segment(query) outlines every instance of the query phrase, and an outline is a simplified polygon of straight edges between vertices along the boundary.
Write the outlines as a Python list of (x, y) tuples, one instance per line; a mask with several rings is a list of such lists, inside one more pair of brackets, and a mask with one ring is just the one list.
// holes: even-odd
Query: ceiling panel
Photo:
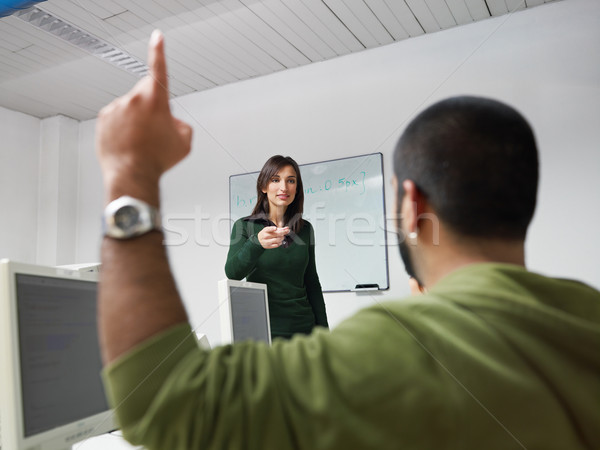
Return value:
[(410, 37), (418, 36), (425, 33), (424, 29), (406, 2), (407, 1), (385, 0), (386, 5), (388, 6), (394, 17), (402, 26), (406, 30)]
[(457, 25), (457, 23), (452, 14), (445, 0), (425, 0), (426, 3), (429, 9), (432, 13), (435, 18), (441, 29), (445, 29), (453, 27)]
[[(49, 0), (35, 5), (40, 9), (103, 40), (139, 61), (145, 62), (147, 41), (153, 29), (159, 28), (166, 34), (171, 96), (175, 97), (254, 77), (333, 58), (371, 48), (541, 4), (545, 0), (163, 0)], [(42, 118), (62, 114), (81, 120), (93, 118), (101, 107), (130, 88), (138, 77), (14, 16), (0, 18), (0, 106)]]
[(483, 20), (490, 17), (491, 14), (487, 5), (485, 1), (481, 0), (464, 0), (466, 6), (470, 14), (474, 21)]

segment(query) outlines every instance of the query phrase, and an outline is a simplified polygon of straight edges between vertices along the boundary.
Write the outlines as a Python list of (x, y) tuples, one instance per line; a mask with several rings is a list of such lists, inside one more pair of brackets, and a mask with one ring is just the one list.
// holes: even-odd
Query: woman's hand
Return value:
[(279, 228), (275, 226), (269, 226), (263, 228), (257, 235), (259, 241), (262, 247), (266, 249), (271, 249), (279, 247), (282, 243), (285, 237), (290, 231), (289, 227)]

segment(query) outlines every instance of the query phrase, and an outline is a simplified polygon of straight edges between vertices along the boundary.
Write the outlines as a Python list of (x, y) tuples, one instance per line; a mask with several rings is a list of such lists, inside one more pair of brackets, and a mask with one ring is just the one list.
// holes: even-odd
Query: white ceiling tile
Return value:
[[(265, 68), (264, 63), (251, 56), (241, 47), (210, 24), (202, 20), (191, 23), (182, 23), (180, 18), (169, 17), (164, 19), (167, 29), (185, 32), (188, 36), (187, 40), (180, 42), (184, 49), (191, 52), (195, 51), (195, 46), (201, 46), (206, 51), (211, 52), (211, 60), (221, 60), (221, 64), (228, 67), (228, 71), (232, 72), (238, 79), (242, 79), (259, 75)], [(198, 12), (203, 13), (202, 8)]]
[(442, 29), (450, 28), (456, 26), (456, 22), (445, 0), (425, 0), (436, 20)]
[[(311, 25), (317, 26), (319, 30), (324, 30), (327, 34), (331, 34), (305, 7), (299, 0), (289, 0), (286, 2), (280, 2), (277, 0), (268, 0), (265, 4), (274, 14), (278, 16), (281, 20), (289, 29), (293, 36), (297, 36), (296, 40), (300, 42), (304, 42), (318, 53), (321, 59), (329, 59), (338, 56), (338, 52), (329, 43), (325, 37), (319, 34)], [(340, 50), (340, 44), (335, 36), (331, 36), (337, 43)], [(299, 14), (303, 14), (301, 18)]]
[(364, 0), (342, 0), (356, 18), (369, 32), (376, 39), (377, 43), (376, 45), (384, 45), (393, 42), (394, 38), (377, 17), (365, 2)]
[(35, 6), (42, 10), (46, 11), (63, 20), (103, 39), (110, 37), (103, 27), (103, 23), (101, 19), (93, 13), (77, 4), (73, 4), (65, 0), (61, 1), (55, 0), (41, 3)]
[(427, 3), (423, 0), (406, 0), (406, 3), (413, 13), (420, 24), (426, 32), (435, 32), (441, 30), (440, 26), (437, 21), (430, 9)]
[[(250, 11), (244, 7), (240, 10), (236, 10), (232, 11), (225, 7), (225, 2), (219, 2), (206, 6), (206, 9), (214, 15), (216, 20), (222, 21), (239, 34), (244, 40), (248, 41), (246, 45), (252, 45), (261, 50), (278, 64), (280, 69), (295, 67), (308, 61), (305, 56), (292, 46), (257, 17)], [(295, 54), (296, 58), (290, 55), (291, 51)], [(252, 21), (256, 22), (253, 27)], [(268, 34), (274, 35), (275, 39), (271, 36)], [(277, 70), (275, 66), (272, 70)]]
[(251, 0), (241, 0), (245, 5), (293, 46), (297, 49), (311, 61), (319, 61), (329, 57), (335, 56), (335, 52), (320, 39), (295, 15), (293, 11), (277, 0), (267, 0), (260, 2), (254, 2)]
[(194, 28), (202, 27), (208, 35), (213, 36), (215, 42), (227, 49), (233, 57), (239, 58), (241, 54), (249, 62), (248, 65), (261, 73), (281, 70), (285, 68), (280, 62), (252, 40), (250, 39), (235, 26), (240, 24), (239, 18), (233, 17), (232, 13), (220, 14), (215, 14), (209, 7), (205, 7), (196, 11), (198, 18), (193, 24)]
[(4, 107), (16, 111), (27, 111), (27, 114), (40, 118), (49, 117), (58, 113), (60, 106), (47, 104), (39, 99), (29, 97), (27, 89), (16, 89), (12, 86), (6, 87), (2, 84), (0, 84), (0, 97), (2, 100), (2, 107)]
[(465, 0), (466, 5), (472, 18), (476, 21), (485, 19), (490, 17), (491, 14), (484, 0)]
[(457, 24), (462, 25), (470, 23), (474, 20), (464, 0), (446, 0), (449, 9)]
[(227, 19), (231, 20), (235, 17), (240, 20), (249, 36), (255, 37), (259, 36), (261, 41), (265, 39), (271, 43), (264, 49), (270, 53), (274, 58), (287, 67), (293, 67), (310, 63), (310, 60), (300, 51), (278, 33), (267, 23), (238, 0), (224, 0), (218, 4), (223, 5), (230, 13)]
[(298, 16), (302, 20), (335, 51), (337, 55), (341, 55), (365, 49), (356, 38), (339, 20), (321, 0), (293, 0), (286, 3)]
[(505, 0), (506, 5), (509, 12), (509, 13), (513, 13), (519, 10), (522, 10), (526, 8), (526, 0)]
[(384, 0), (387, 5), (394, 16), (411, 37), (421, 35), (425, 33), (425, 31), (407, 4), (405, 0)]
[[(124, 2), (119, 2), (112, 0), (102, 0), (101, 3), (103, 7), (109, 11), (114, 15), (124, 13), (127, 9), (121, 4)], [(76, 2), (80, 2), (82, 0), (73, 0)], [(93, 0), (88, 0), (91, 1)]]
[(144, 20), (163, 31), (168, 38), (167, 43), (168, 52), (173, 53), (172, 58), (188, 62), (192, 66), (195, 58), (208, 62), (209, 67), (214, 65), (213, 77), (231, 82), (248, 77), (248, 71), (245, 65), (227, 55), (225, 51), (213, 42), (201, 29), (201, 23), (193, 27), (187, 22), (179, 18), (177, 27), (168, 17), (156, 18), (143, 4), (133, 1), (127, 5), (130, 11), (140, 16)]
[(391, 34), (394, 40), (402, 40), (408, 38), (409, 34), (398, 20), (389, 6), (384, 0), (365, 0), (366, 4), (377, 17), (389, 34)]
[(327, 6), (359, 41), (364, 48), (369, 48), (377, 46), (378, 42), (374, 35), (372, 34), (354, 14), (350, 8), (341, 0), (322, 0)]
[[(58, 6), (63, 10), (65, 9), (74, 11), (80, 8), (93, 15), (101, 19), (105, 19), (115, 14), (104, 7), (106, 0), (104, 0), (101, 2), (93, 0), (79, 0), (75, 1), (63, 0), (53, 0), (51, 3)], [(45, 2), (38, 6), (43, 7), (45, 6)]]
[(508, 8), (506, 4), (505, 0), (486, 0), (489, 9), (492, 16), (497, 16), (505, 14), (509, 12)]

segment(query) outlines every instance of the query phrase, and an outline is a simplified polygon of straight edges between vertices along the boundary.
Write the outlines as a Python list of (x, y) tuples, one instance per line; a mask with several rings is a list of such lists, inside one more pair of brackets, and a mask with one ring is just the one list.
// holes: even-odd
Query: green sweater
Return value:
[(273, 224), (263, 219), (242, 218), (235, 222), (232, 230), (230, 247), (225, 267), (226, 276), (231, 279), (241, 280), (246, 277), (247, 281), (267, 284), (270, 322), (272, 337), (282, 337), (289, 338), (296, 333), (309, 334), (316, 325), (328, 327), (324, 300), (315, 264), (314, 233), (311, 225), (307, 220), (298, 235), (290, 234), (291, 242), (287, 247), (282, 246), (274, 249), (264, 249), (258, 241), (257, 235), (266, 226)]
[(333, 449), (524, 450), (600, 449), (600, 293), (581, 283), (542, 277), (517, 266), (498, 264), (476, 264), (457, 270), (440, 281), (427, 295), (377, 304), (355, 314), (330, 332), (316, 330), (313, 334), (275, 342), (271, 348), (261, 343), (247, 342), (205, 351), (198, 347), (188, 325), (179, 325), (151, 338), (109, 366), (104, 373), (108, 396), (127, 439), (150, 450), (233, 449)]

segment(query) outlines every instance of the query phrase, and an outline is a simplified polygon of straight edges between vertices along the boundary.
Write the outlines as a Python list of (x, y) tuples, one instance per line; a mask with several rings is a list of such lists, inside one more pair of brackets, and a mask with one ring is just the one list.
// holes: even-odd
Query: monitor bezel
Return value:
[(19, 343), (18, 316), (16, 301), (16, 275), (20, 274), (49, 277), (60, 279), (73, 279), (98, 283), (99, 274), (54, 267), (20, 263), (4, 259), (0, 261), (0, 340), (2, 352), (0, 356), (0, 370), (2, 382), (0, 386), (0, 411), (2, 448), (18, 450), (33, 448), (44, 450), (71, 449), (72, 445), (87, 438), (115, 430), (114, 414), (111, 409), (26, 437), (24, 431), (20, 357), (18, 347)]
[(270, 320), (268, 302), (268, 294), (267, 285), (263, 283), (259, 283), (227, 279), (219, 280), (218, 286), (219, 294), (219, 304), (221, 328), (221, 333), (222, 345), (234, 343), (233, 334), (233, 322), (231, 306), (230, 291), (231, 288), (239, 287), (260, 290), (264, 292), (265, 309), (267, 318), (268, 340), (268, 345), (271, 345), (271, 335)]

